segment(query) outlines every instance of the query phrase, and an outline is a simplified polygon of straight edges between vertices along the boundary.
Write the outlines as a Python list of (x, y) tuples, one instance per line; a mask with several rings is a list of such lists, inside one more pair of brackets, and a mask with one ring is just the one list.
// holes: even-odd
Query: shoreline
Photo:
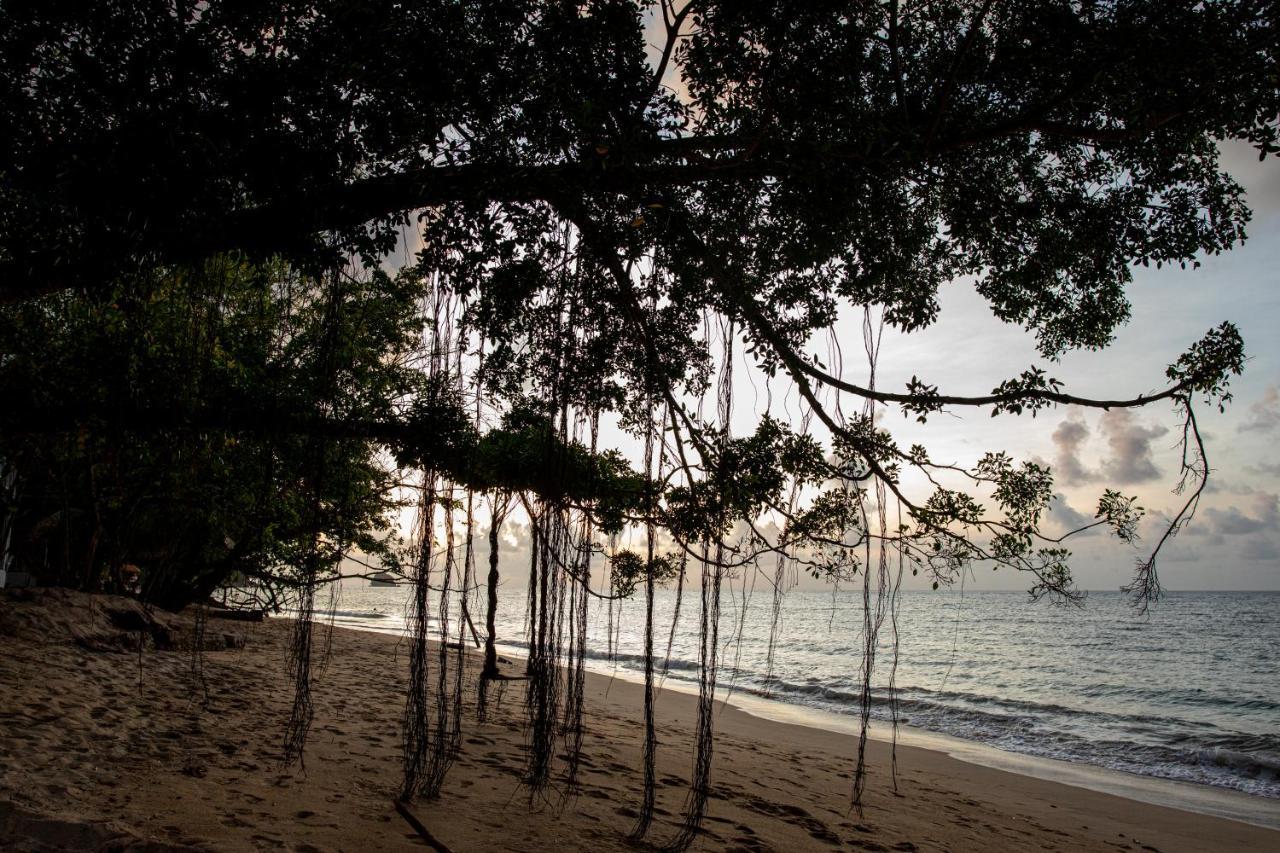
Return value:
[[(71, 637), (48, 637), (40, 642), (0, 630), (0, 683), (7, 685), (0, 715), (0, 802), (0, 843), (24, 850), (2, 834), (15, 825), (5, 808), (45, 814), (63, 835), (97, 825), (160, 845), (154, 850), (247, 850), (424, 849), (390, 804), (400, 782), (400, 723), (407, 658), (404, 643), (383, 633), (339, 629), (317, 632), (315, 710), (305, 767), (281, 768), (278, 751), (292, 698), (285, 662), (290, 622), (271, 619), (261, 625), (235, 627), (247, 641), (244, 648), (205, 652), (208, 704), (192, 700), (189, 654), (181, 652), (92, 652), (74, 644)], [(757, 852), (769, 850), (1268, 850), (1280, 845), (1280, 832), (1243, 823), (1155, 805), (986, 767), (914, 745), (899, 744), (897, 792), (890, 774), (890, 747), (879, 740), (868, 743), (868, 782), (861, 815), (848, 805), (855, 740), (846, 734), (763, 718), (720, 701), (708, 818), (696, 849)], [(476, 723), (468, 689), (461, 748), (438, 800), (416, 802), (412, 810), (451, 850), (626, 850), (640, 795), (640, 685), (594, 672), (587, 675), (586, 725), (578, 790), (570, 796), (560, 787), (532, 800), (522, 784), (523, 713), (517, 681), (498, 690), (488, 723)], [(650, 840), (659, 844), (675, 834), (688, 791), (695, 699), (669, 684), (658, 699), (657, 811)]]
[[(1280, 831), (1280, 801), (1226, 788), (1122, 771), (1097, 765), (1004, 750), (987, 744), (903, 724), (899, 730), (899, 744), (936, 752), (969, 764), (1196, 814), (1231, 820), (1261, 828)], [(751, 697), (749, 702), (739, 706), (744, 712), (768, 721), (813, 728), (834, 733), (857, 736), (857, 723), (843, 714)], [(893, 742), (885, 724), (874, 721), (867, 735), (883, 743)]]
[[(1232, 820), (1265, 829), (1280, 830), (1280, 801), (1220, 786), (1123, 771), (1096, 764), (1069, 761), (1003, 749), (978, 741), (903, 724), (899, 728), (899, 744), (937, 752), (966, 763), (1197, 814)], [(834, 734), (858, 736), (858, 721), (850, 715), (767, 697), (740, 688), (732, 689), (722, 684), (717, 689), (718, 700), (764, 721), (800, 726)], [(586, 670), (604, 677), (643, 686), (643, 673), (593, 657), (586, 662)], [(698, 691), (694, 683), (674, 676), (659, 680), (661, 690), (693, 695)], [(368, 623), (348, 622), (341, 629), (387, 636), (402, 636), (403, 627), (382, 629)], [(888, 724), (874, 719), (867, 736), (885, 744), (893, 743)], [(521, 646), (497, 643), (498, 653), (523, 661), (526, 652)], [(317, 617), (317, 624), (324, 624), (324, 619)]]

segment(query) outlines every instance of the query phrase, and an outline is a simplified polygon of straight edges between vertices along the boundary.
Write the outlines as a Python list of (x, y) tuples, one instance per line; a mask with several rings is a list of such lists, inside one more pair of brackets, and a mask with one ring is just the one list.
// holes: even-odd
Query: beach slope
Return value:
[[(292, 695), (286, 665), (290, 622), (270, 619), (259, 625), (209, 622), (201, 683), (184, 642), (159, 651), (139, 630), (144, 650), (116, 650), (75, 615), (89, 606), (69, 596), (37, 615), (38, 601), (0, 600), (0, 846), (6, 849), (427, 850), (391, 803), (400, 782), (401, 719), (408, 647), (395, 637), (337, 629), (317, 631), (315, 714), (304, 767), (282, 768), (280, 750)], [(936, 751), (899, 746), (896, 792), (887, 744), (873, 740), (863, 813), (849, 808), (856, 741), (851, 736), (759, 719), (730, 706), (720, 706), (709, 814), (698, 850), (1280, 850), (1280, 832), (1143, 803), (958, 761)], [(640, 687), (621, 680), (590, 674), (580, 788), (571, 796), (558, 789), (532, 799), (520, 782), (523, 759), (521, 683), (512, 681), (497, 692), (488, 723), (476, 723), (470, 690), (460, 754), (438, 800), (414, 803), (413, 812), (439, 841), (453, 851), (594, 851), (636, 849), (626, 838), (635, 818), (641, 787)], [(647, 838), (658, 845), (674, 835), (682, 814), (692, 761), (695, 697), (665, 690), (658, 704), (658, 818)]]

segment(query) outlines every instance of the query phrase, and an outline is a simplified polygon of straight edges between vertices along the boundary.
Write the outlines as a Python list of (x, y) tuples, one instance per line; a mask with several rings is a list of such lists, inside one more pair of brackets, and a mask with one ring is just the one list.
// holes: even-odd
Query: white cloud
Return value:
[(1055, 429), (1051, 437), (1056, 450), (1053, 468), (1058, 480), (1068, 486), (1102, 481), (1117, 485), (1126, 485), (1156, 480), (1163, 476), (1154, 459), (1152, 441), (1167, 434), (1168, 428), (1161, 425), (1144, 426), (1129, 410), (1119, 409), (1105, 412), (1099, 422), (1099, 434), (1106, 440), (1107, 455), (1095, 465), (1089, 461), (1090, 426), (1078, 411), (1071, 412)]
[(1221, 509), (1212, 507), (1205, 510), (1203, 515), (1208, 519), (1212, 533), (1228, 536), (1244, 535), (1262, 531), (1276, 530), (1280, 525), (1280, 506), (1277, 495), (1264, 493), (1254, 496), (1251, 511), (1246, 512), (1234, 505)]
[(1096, 472), (1089, 470), (1080, 460), (1080, 452), (1090, 435), (1089, 427), (1079, 412), (1072, 412), (1058, 426), (1052, 435), (1053, 442), (1057, 450), (1054, 471), (1059, 480), (1068, 485), (1076, 485), (1097, 480)]
[(1130, 484), (1146, 482), (1158, 479), (1163, 475), (1153, 460), (1151, 441), (1168, 433), (1168, 428), (1160, 425), (1142, 426), (1128, 409), (1108, 411), (1101, 420), (1101, 432), (1106, 437), (1110, 450), (1110, 457), (1103, 462), (1102, 470), (1104, 478), (1117, 484)]
[(1070, 505), (1067, 499), (1063, 494), (1058, 493), (1053, 495), (1049, 505), (1050, 519), (1058, 524), (1063, 533), (1079, 529), (1093, 522), (1095, 519), (1085, 513), (1079, 511)]

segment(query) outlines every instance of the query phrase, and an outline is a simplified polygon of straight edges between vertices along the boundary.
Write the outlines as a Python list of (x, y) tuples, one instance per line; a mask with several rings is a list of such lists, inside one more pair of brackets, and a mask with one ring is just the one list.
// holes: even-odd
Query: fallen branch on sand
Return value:
[(208, 608), (205, 614), (210, 618), (234, 621), (257, 622), (262, 622), (265, 616), (265, 611), (261, 610), (247, 610), (212, 608)]
[(408, 808), (404, 801), (398, 799), (392, 801), (396, 810), (410, 825), (424, 841), (428, 846), (439, 853), (452, 853), (449, 848), (433, 836), (425, 826)]

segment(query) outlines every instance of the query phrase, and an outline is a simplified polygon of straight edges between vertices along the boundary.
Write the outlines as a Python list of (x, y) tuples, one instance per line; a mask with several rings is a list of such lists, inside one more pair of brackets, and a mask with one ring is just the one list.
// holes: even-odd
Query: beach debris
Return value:
[(452, 853), (450, 849), (435, 837), (407, 806), (403, 800), (398, 799), (393, 801), (394, 808), (410, 825), (422, 840), (432, 849), (440, 853)]

